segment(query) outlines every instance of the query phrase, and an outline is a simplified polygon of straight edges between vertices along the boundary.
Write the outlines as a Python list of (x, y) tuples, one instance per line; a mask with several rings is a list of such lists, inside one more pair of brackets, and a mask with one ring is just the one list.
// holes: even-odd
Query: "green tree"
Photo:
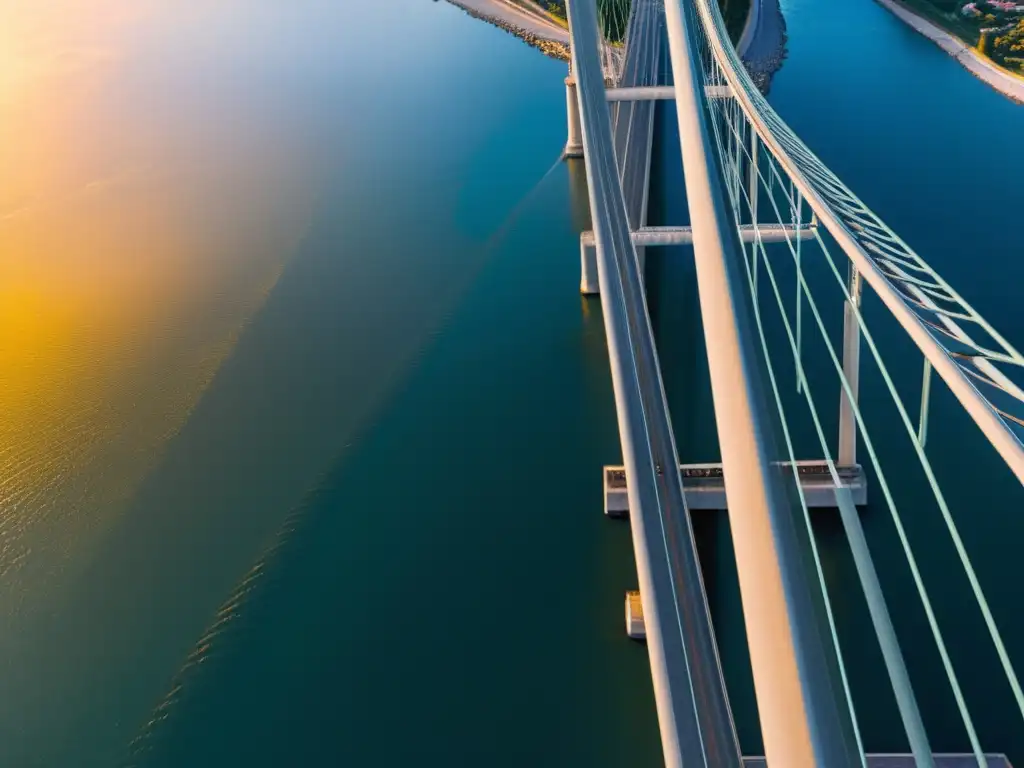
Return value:
[(1003, 34), (994, 38), (991, 45), (990, 55), (998, 60), (1002, 60), (1009, 56), (1020, 55), (1024, 54), (1024, 19), (1022, 19), (1010, 30)]

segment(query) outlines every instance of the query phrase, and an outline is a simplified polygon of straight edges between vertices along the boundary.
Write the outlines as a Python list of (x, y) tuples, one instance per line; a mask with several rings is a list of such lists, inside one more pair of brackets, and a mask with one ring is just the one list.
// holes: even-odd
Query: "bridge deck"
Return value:
[[(630, 478), (631, 526), (646, 627), (649, 633), (648, 652), (665, 764), (710, 768), (740, 768), (739, 754), (716, 648), (679, 473), (658, 473), (655, 467), (678, 464), (644, 292), (640, 265), (630, 236), (631, 222), (625, 198), (635, 199), (632, 185), (622, 184), (599, 57), (596, 7), (586, 2), (568, 3), (572, 41), (572, 65), (576, 77), (590, 204), (597, 244), (597, 270), (623, 456)], [(656, 41), (652, 20), (661, 23), (663, 6), (654, 0), (638, 1), (631, 27), (643, 23)], [(639, 189), (641, 202), (646, 202), (647, 172)]]
[[(690, 510), (727, 510), (723, 471), (720, 463), (679, 465), (687, 505)], [(826, 463), (822, 461), (799, 461), (797, 465), (797, 473), (809, 508), (838, 508), (835, 493), (836, 488)], [(604, 482), (605, 514), (611, 517), (625, 517), (629, 511), (626, 475), (623, 466), (605, 466), (604, 471)], [(867, 503), (867, 485), (862, 466), (837, 467), (841, 486), (849, 489), (854, 505), (862, 506)]]
[[(876, 754), (867, 756), (867, 762), (868, 768), (915, 768), (915, 762), (912, 755), (896, 754)], [(934, 754), (935, 768), (977, 768), (978, 763), (972, 754)], [(1013, 768), (1005, 756), (996, 754), (985, 754), (987, 768)], [(761, 757), (743, 757), (744, 768), (768, 768), (765, 759)]]
[[(651, 156), (653, 146), (654, 104), (649, 101), (612, 104), (610, 108), (615, 152), (626, 209), (631, 229), (638, 229), (646, 223)], [(644, 89), (655, 85), (658, 77), (657, 62), (660, 56), (662, 16), (653, 2), (639, 4), (629, 31), (626, 49), (626, 56), (619, 85), (627, 90)]]

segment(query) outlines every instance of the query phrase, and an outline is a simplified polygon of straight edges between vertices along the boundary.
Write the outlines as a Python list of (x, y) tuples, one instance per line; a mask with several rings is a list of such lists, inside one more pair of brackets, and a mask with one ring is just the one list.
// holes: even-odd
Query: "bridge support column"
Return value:
[(563, 154), (563, 158), (583, 158), (582, 131), (576, 81), (574, 75), (570, 72), (569, 76), (565, 79), (566, 91), (568, 133), (567, 142)]
[(859, 371), (860, 331), (857, 319), (861, 296), (861, 280), (858, 270), (850, 265), (849, 289), (851, 300), (844, 301), (843, 364), (843, 373), (849, 384), (849, 391), (852, 395), (852, 400), (845, 389), (840, 393), (840, 407), (838, 461), (841, 466), (853, 466), (856, 462), (857, 427), (854, 410), (859, 394)]
[[(755, 130), (751, 129), (750, 149), (751, 153), (751, 157), (748, 164), (748, 190), (749, 206), (751, 213), (751, 224), (758, 224), (758, 216), (759, 178), (758, 162), (759, 154), (759, 143), (758, 136)], [(758, 259), (756, 252), (757, 245), (755, 243), (753, 257), (755, 264)]]
[[(598, 295), (600, 291), (598, 279), (597, 258), (596, 248), (592, 240), (588, 243), (586, 238), (581, 238), (581, 279), (580, 290), (582, 295)], [(637, 245), (636, 250), (638, 265), (642, 279), (645, 266), (645, 248)]]
[(580, 290), (582, 295), (596, 295), (600, 293), (598, 278), (597, 255), (596, 246), (581, 241), (581, 279)]

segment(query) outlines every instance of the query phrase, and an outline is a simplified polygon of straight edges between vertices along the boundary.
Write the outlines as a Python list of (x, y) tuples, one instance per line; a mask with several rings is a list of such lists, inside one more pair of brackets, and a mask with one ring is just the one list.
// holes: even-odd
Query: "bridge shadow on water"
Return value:
[[(560, 165), (544, 178), (497, 240), (445, 318), (444, 332), (434, 335), (387, 395), (387, 404), (351, 428), (278, 532), (262, 526), (272, 545), (233, 594), (191, 636), (194, 650), (175, 649), (187, 662), (133, 747), (132, 766), (339, 764), (399, 766), (440, 760), (469, 765), (660, 765), (661, 759), (646, 651), (622, 635), (622, 594), (637, 583), (627, 530), (601, 515), (600, 466), (620, 460), (601, 313), (573, 293), (578, 282), (577, 233), (564, 209), (568, 167)], [(522, 312), (523, 295), (530, 296), (530, 312)]]

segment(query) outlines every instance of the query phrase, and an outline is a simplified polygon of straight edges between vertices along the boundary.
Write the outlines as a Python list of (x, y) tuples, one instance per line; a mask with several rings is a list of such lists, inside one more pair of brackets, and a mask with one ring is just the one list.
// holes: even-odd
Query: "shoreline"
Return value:
[(875, 0), (881, 5), (917, 32), (930, 40), (951, 56), (973, 75), (1000, 93), (1016, 103), (1024, 104), (1024, 79), (1010, 73), (979, 53), (959, 38), (920, 15), (897, 0)]
[[(763, 93), (767, 93), (772, 77), (781, 67), (785, 59), (787, 40), (785, 20), (778, 0), (750, 0), (750, 7), (741, 37), (736, 46), (739, 55), (755, 84)], [(555, 23), (506, 0), (447, 0), (450, 4), (459, 8), (470, 16), (491, 24), (512, 34), (551, 58), (568, 62), (570, 56), (568, 31)]]
[(788, 40), (785, 18), (782, 12), (779, 0), (750, 0), (750, 6), (745, 24), (740, 37), (735, 46), (737, 52), (754, 83), (762, 93), (767, 94), (773, 76), (782, 66), (785, 59)]
[(568, 62), (570, 57), (568, 31), (552, 22), (532, 14), (503, 0), (447, 0), (450, 4), (460, 9), (470, 16), (479, 19), (508, 32), (550, 58)]

